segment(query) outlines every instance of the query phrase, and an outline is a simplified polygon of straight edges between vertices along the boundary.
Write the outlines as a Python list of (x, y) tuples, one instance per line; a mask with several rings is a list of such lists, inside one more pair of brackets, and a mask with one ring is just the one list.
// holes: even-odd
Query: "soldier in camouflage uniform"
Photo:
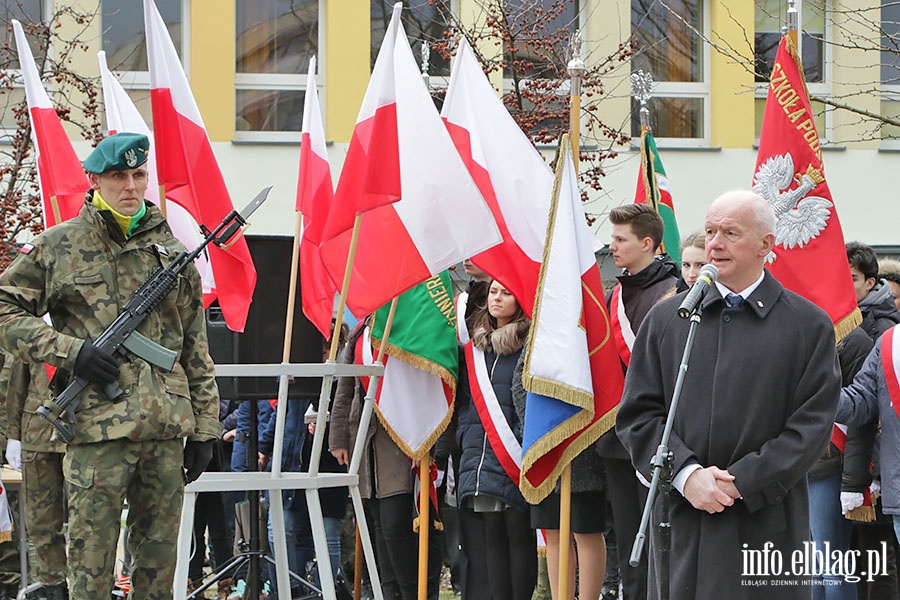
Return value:
[[(172, 599), (177, 535), (185, 481), (198, 477), (210, 460), (214, 441), (221, 432), (217, 417), (218, 397), (206, 333), (199, 273), (192, 267), (182, 271), (177, 286), (139, 327), (140, 334), (179, 354), (172, 372), (165, 372), (133, 354), (120, 362), (91, 343), (117, 316), (125, 304), (154, 271), (169, 264), (184, 248), (174, 237), (160, 210), (143, 199), (147, 184), (148, 138), (140, 134), (120, 133), (104, 139), (84, 163), (92, 186), (79, 215), (46, 231), (27, 246), (0, 277), (0, 347), (31, 363), (47, 363), (60, 368), (53, 382), (62, 379), (62, 369), (93, 382), (82, 392), (74, 426), (75, 440), (68, 446), (63, 465), (69, 504), (68, 578), (71, 598), (81, 600), (109, 599), (112, 590), (116, 539), (124, 498), (128, 499), (129, 546), (132, 552), (132, 599)], [(104, 393), (104, 385), (116, 380), (125, 393), (112, 400)], [(53, 329), (39, 318), (48, 312), (52, 318)]]
[(6, 401), (9, 423), (7, 431), (10, 440), (21, 440), (22, 500), (24, 504), (25, 528), (29, 544), (30, 582), (44, 583), (43, 593), (32, 597), (50, 600), (63, 600), (67, 599), (65, 540), (64, 528), (65, 518), (65, 483), (63, 473), (64, 442), (54, 438), (51, 425), (35, 412), (50, 395), (48, 374), (44, 365), (28, 364), (7, 355), (4, 369), (9, 368), (9, 382), (6, 389)]

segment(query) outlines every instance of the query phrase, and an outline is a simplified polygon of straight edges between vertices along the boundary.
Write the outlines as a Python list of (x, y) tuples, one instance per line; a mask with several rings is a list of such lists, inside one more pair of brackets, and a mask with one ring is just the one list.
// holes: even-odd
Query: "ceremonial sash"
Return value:
[[(357, 338), (354, 355), (354, 363), (367, 366), (374, 364), (374, 356), (372, 350), (370, 328), (368, 325), (364, 325), (363, 333)], [(360, 376), (359, 378), (364, 390), (368, 391), (370, 376)], [(386, 355), (382, 359), (386, 362), (387, 357)], [(381, 390), (381, 386), (379, 386), (379, 395)]]
[(834, 445), (843, 453), (845, 449), (847, 438), (847, 426), (843, 424), (834, 422), (831, 440)]
[(518, 486), (520, 478), (522, 450), (520, 441), (516, 437), (504, 415), (493, 389), (491, 380), (487, 368), (483, 351), (475, 347), (471, 340), (465, 346), (466, 361), (469, 375), (469, 385), (472, 397), (489, 442), (501, 465), (514, 483)]
[(888, 330), (883, 334), (881, 339), (882, 365), (886, 383), (892, 405), (899, 418), (900, 416), (900, 381), (898, 381), (898, 370), (900, 370), (900, 364), (897, 363), (900, 358), (900, 349), (897, 345), (900, 341), (894, 334), (898, 326), (894, 326)]
[(613, 334), (619, 356), (626, 367), (630, 364), (631, 352), (636, 337), (629, 319), (626, 314), (624, 304), (621, 299), (621, 285), (617, 285), (613, 290), (611, 294), (610, 307), (610, 317)]
[(457, 319), (457, 333), (459, 341), (463, 344), (469, 343), (470, 338), (465, 316), (467, 307), (468, 296), (468, 292), (462, 292), (456, 297), (455, 304)]

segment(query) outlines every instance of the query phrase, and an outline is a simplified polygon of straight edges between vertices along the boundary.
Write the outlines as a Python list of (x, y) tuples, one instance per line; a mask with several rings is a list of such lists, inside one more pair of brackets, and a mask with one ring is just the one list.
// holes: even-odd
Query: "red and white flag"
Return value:
[[(98, 56), (102, 85), (107, 127), (109, 135), (121, 132), (141, 133), (147, 136), (150, 141), (150, 148), (148, 160), (148, 186), (145, 196), (157, 206), (160, 204), (154, 143), (151, 132), (140, 113), (125, 90), (114, 75), (108, 69), (105, 52), (100, 50)], [(173, 202), (166, 205), (166, 218), (175, 236), (189, 251), (198, 246), (202, 240), (197, 223), (190, 214), (179, 204)], [(203, 285), (205, 307), (215, 298), (214, 281), (210, 263), (205, 254), (200, 254), (194, 261), (200, 273)]]
[(324, 266), (319, 251), (324, 226), (334, 195), (324, 130), (316, 86), (316, 57), (310, 58), (304, 107), (296, 208), (303, 216), (303, 227), (300, 244), (300, 274), (302, 307), (305, 314), (327, 340), (331, 335), (331, 323), (336, 287)]
[(624, 377), (604, 301), (602, 283), (594, 252), (596, 239), (586, 223), (570, 144), (564, 135), (557, 164), (557, 184), (553, 192), (545, 250), (522, 378), (527, 394), (522, 443), (523, 456), (520, 488), (528, 502), (537, 503), (549, 494), (566, 465), (614, 426), (616, 410), (623, 391)]
[[(462, 38), (454, 61), (449, 85), (441, 114), (458, 150), (483, 196), (488, 203), (503, 236), (503, 242), (471, 258), (474, 264), (499, 281), (513, 294), (528, 316), (532, 315), (544, 245), (553, 183), (553, 173), (511, 116), (486, 77), (466, 39)], [(467, 227), (469, 222), (467, 215), (459, 214), (459, 227)]]
[[(372, 74), (343, 168), (321, 248), (323, 259), (334, 282), (342, 281), (355, 215), (361, 213), (361, 226), (347, 300), (349, 309), (360, 318), (409, 288), (463, 260), (499, 243), (502, 239), (489, 208), (460, 158), (423, 82), (400, 19), (401, 4), (397, 2)], [(465, 227), (459, 227), (459, 218), (465, 218)]]
[(20, 22), (13, 18), (12, 22), (32, 127), (31, 133), (36, 153), (38, 176), (42, 199), (42, 209), (45, 229), (77, 215), (84, 203), (85, 193), (90, 187), (88, 179), (43, 85), (32, 54)]
[(804, 79), (796, 58), (796, 51), (787, 36), (783, 36), (776, 55), (769, 85), (752, 190), (764, 197), (771, 205), (777, 219), (774, 250), (767, 260), (767, 268), (785, 287), (805, 297), (827, 312), (832, 319), (838, 340), (861, 322), (853, 288), (841, 225), (824, 174), (821, 148)]
[[(157, 153), (157, 173), (160, 184), (164, 185), (167, 199), (178, 203), (199, 223), (214, 229), (234, 208), (200, 114), (173, 43), (153, 0), (143, 0), (150, 78), (154, 136)], [(228, 327), (235, 331), (243, 331), (256, 282), (256, 272), (244, 237), (240, 237), (226, 250), (214, 245), (207, 246), (214, 276), (213, 286)]]

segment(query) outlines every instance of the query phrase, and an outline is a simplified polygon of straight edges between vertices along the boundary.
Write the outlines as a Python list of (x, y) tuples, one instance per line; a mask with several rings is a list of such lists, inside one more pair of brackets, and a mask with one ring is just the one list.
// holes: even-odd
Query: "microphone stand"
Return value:
[(634, 541), (629, 563), (633, 567), (638, 566), (645, 541), (651, 513), (657, 494), (661, 496), (662, 517), (658, 526), (660, 543), (659, 553), (660, 561), (660, 600), (668, 600), (670, 592), (670, 566), (671, 544), (670, 504), (669, 497), (672, 485), (674, 457), (668, 446), (688, 364), (697, 328), (701, 320), (702, 307), (699, 302), (696, 307), (690, 314), (690, 325), (670, 405), (662, 438), (652, 462), (652, 479), (648, 496), (644, 506), (640, 526)]

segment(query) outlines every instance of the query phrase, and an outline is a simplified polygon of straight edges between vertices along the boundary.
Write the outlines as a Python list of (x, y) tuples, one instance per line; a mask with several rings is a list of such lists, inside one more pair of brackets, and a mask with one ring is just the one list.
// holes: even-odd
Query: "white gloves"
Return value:
[(864, 497), (863, 493), (857, 492), (841, 492), (840, 497), (842, 513), (844, 516), (850, 511), (863, 505), (864, 501)]
[(21, 441), (10, 439), (7, 441), (5, 457), (8, 465), (15, 470), (20, 471), (22, 470), (21, 454)]

